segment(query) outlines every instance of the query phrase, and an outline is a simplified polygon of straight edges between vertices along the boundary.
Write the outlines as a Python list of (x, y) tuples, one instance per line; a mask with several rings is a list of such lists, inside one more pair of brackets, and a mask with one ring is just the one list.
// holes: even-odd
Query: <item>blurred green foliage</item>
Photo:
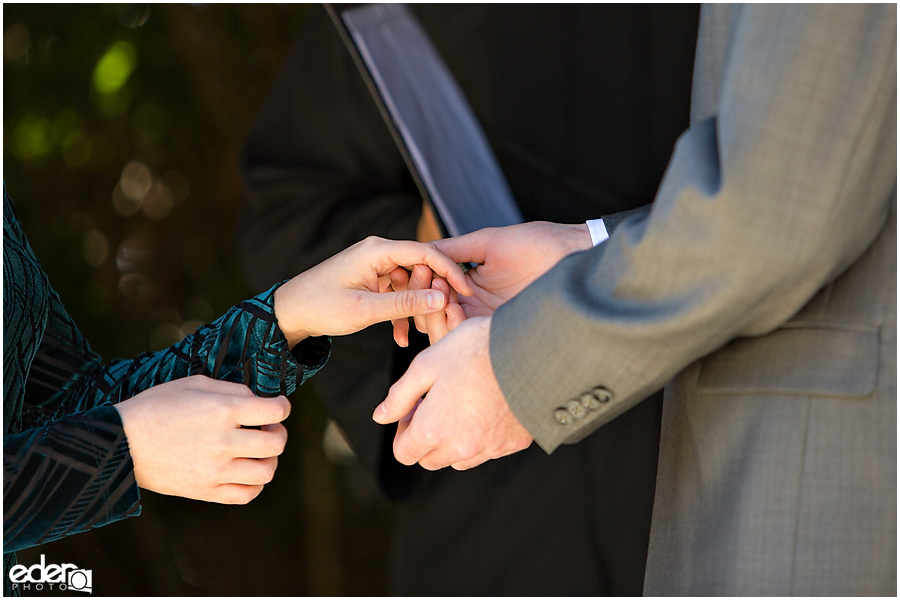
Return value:
[[(4, 4), (4, 104), (3, 177), (27, 236), (61, 298), (96, 351), (107, 360), (164, 348), (249, 295), (232, 250), (240, 201), (240, 183), (237, 168), (239, 149), (307, 11), (305, 5), (103, 4)], [(374, 595), (386, 593), (388, 511), (381, 502), (358, 505), (320, 448), (325, 415), (302, 388), (287, 426), (292, 436), (275, 481), (248, 507), (224, 507), (142, 493), (143, 516), (21, 553), (22, 564), (33, 564), (43, 552), (49, 562), (69, 562), (93, 571), (95, 595)]]

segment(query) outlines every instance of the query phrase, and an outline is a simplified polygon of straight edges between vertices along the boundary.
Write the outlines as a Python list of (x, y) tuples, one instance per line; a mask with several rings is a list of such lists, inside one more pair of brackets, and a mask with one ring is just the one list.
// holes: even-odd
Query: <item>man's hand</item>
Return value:
[[(267, 398), (256, 397), (246, 386), (211, 379), (200, 375), (157, 385), (116, 406), (121, 416), (134, 466), (135, 479), (140, 487), (164, 494), (227, 504), (245, 504), (257, 496), (274, 475), (278, 458), (285, 446), (288, 431), (280, 424), (290, 413), (290, 404), (285, 397)], [(241, 428), (242, 426), (256, 426), (262, 429)]]
[[(499, 228), (486, 228), (463, 236), (435, 241), (434, 245), (457, 263), (475, 263), (479, 265), (467, 273), (475, 284), (474, 295), (458, 299), (467, 317), (491, 315), (500, 306), (548, 271), (567, 255), (593, 248), (587, 224), (567, 225), (544, 222), (530, 222), (523, 224)], [(420, 326), (424, 321), (416, 320), (417, 327), (424, 332)]]
[(443, 311), (447, 303), (447, 296), (436, 289), (389, 291), (394, 283), (408, 278), (405, 268), (421, 264), (447, 280), (458, 293), (468, 295), (474, 293), (471, 284), (458, 265), (431, 245), (410, 241), (393, 241), (369, 237), (294, 278), (275, 291), (275, 312), (280, 327), (291, 346), (309, 336), (351, 334), (378, 322)]
[(442, 340), (419, 354), (413, 361), (405, 375), (392, 386), (387, 398), (375, 411), (372, 419), (381, 424), (399, 421), (394, 447), (395, 458), (403, 464), (411, 465), (417, 462), (427, 469), (433, 470), (449, 466), (460, 471), (474, 467), (488, 460), (501, 457), (528, 448), (533, 438), (516, 419), (510, 410), (494, 376), (489, 355), (490, 318), (474, 318), (463, 322)]
[(480, 265), (466, 274), (472, 278), (474, 294), (456, 299), (446, 283), (421, 266), (415, 268), (410, 276), (393, 282), (394, 289), (436, 289), (449, 292), (451, 299), (445, 310), (414, 319), (418, 330), (428, 333), (433, 346), (418, 355), (404, 376), (393, 385), (386, 400), (375, 411), (373, 419), (382, 424), (399, 421), (394, 443), (395, 458), (403, 464), (419, 463), (426, 469), (437, 469), (447, 466), (462, 470), (527, 448), (534, 439), (514, 417), (495, 378), (489, 356), (490, 317), (496, 309), (554, 266), (568, 254), (593, 248), (587, 225), (566, 225), (536, 222), (503, 228), (487, 228), (460, 237), (435, 241), (434, 245), (457, 263), (471, 262)]

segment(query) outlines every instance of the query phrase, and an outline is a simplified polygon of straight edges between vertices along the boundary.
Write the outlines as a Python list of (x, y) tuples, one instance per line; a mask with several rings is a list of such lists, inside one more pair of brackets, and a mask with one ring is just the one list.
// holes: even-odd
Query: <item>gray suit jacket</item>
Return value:
[(570, 257), (495, 313), (491, 334), (491, 358), (497, 378), (514, 413), (545, 451), (582, 440), (665, 384), (666, 395), (658, 479), (645, 587), (648, 595), (896, 595), (896, 553), (896, 5), (717, 5), (704, 7), (699, 37), (690, 127), (679, 140), (649, 216), (626, 219), (604, 245)]

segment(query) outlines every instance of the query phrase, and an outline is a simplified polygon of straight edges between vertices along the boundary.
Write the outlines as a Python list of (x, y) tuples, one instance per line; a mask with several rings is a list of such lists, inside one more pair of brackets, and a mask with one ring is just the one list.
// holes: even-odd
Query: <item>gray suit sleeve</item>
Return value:
[[(817, 291), (851, 265), (871, 243), (884, 224), (896, 186), (896, 5), (754, 5), (733, 10), (726, 23), (729, 41), (720, 48), (721, 66), (708, 110), (680, 137), (648, 218), (626, 220), (604, 245), (569, 257), (494, 314), (491, 333), (491, 358), (495, 374), (515, 415), (547, 453), (562, 443), (574, 443), (642, 400), (685, 367), (737, 337), (765, 335), (794, 315)], [(598, 388), (608, 390), (585, 414), (567, 420), (554, 418), (570, 401)]]
[(634, 216), (645, 216), (649, 213), (652, 206), (650, 203), (649, 204), (632, 209), (619, 212), (609, 215), (604, 215), (602, 218), (603, 223), (607, 231), (608, 235), (612, 235), (621, 223), (627, 219)]

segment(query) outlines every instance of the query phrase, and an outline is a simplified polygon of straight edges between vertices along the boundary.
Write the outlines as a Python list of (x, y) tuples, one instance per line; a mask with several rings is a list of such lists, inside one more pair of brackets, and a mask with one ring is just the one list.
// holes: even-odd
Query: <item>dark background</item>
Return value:
[[(164, 348), (250, 294), (232, 251), (241, 194), (237, 163), (241, 143), (308, 10), (305, 5), (3, 5), (4, 101), (3, 178), (29, 240), (61, 298), (96, 351), (107, 360)], [(19, 553), (21, 564), (68, 562), (93, 571), (93, 595), (386, 595), (391, 510), (353, 465), (336, 466), (326, 458), (321, 441), (327, 417), (306, 386), (293, 396), (293, 413), (286, 423), (291, 436), (274, 481), (247, 507), (221, 506), (142, 492), (142, 516)]]

